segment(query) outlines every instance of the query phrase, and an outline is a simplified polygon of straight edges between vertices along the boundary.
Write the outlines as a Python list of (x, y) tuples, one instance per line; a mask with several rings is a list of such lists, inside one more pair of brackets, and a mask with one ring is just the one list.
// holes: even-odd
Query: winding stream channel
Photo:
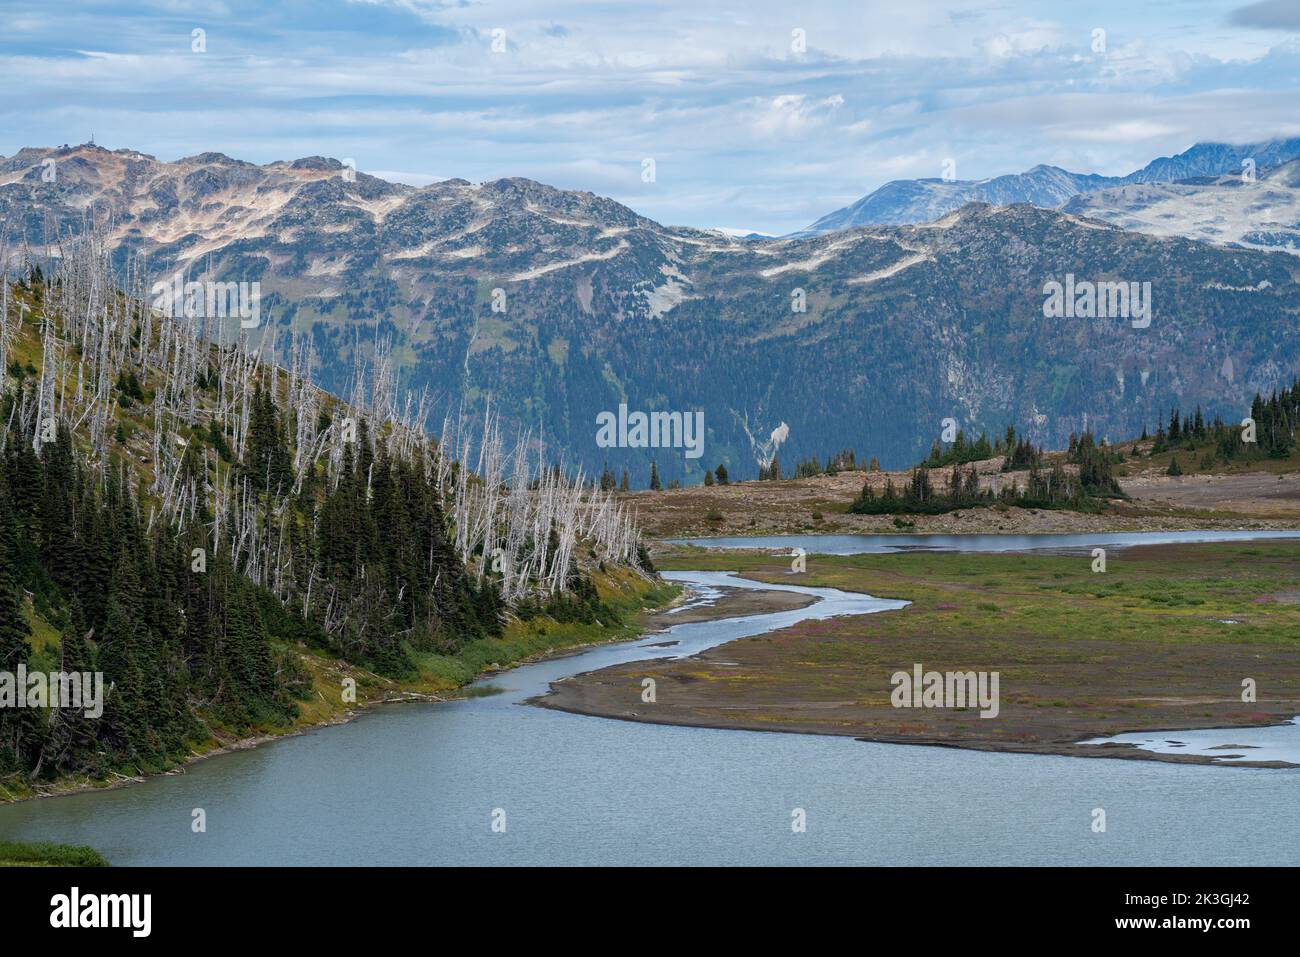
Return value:
[[(762, 584), (715, 572), (679, 572), (665, 576), (691, 584), (708, 601), (720, 585), (801, 592), (820, 599), (804, 609), (674, 626), (666, 632), (527, 665), (478, 683), (491, 693), (443, 704), (406, 704), (378, 708), (351, 722), (200, 762), (181, 772), (123, 788), (0, 807), (0, 837), (91, 844), (117, 865), (620, 864), (1248, 865), (1300, 863), (1300, 807), (1295, 800), (1300, 771), (1170, 765), (1165, 763), (1007, 754), (867, 743), (845, 738), (662, 726), (581, 716), (521, 704), (567, 676), (629, 661), (685, 655), (810, 618), (885, 612), (906, 604), (828, 589)], [(1158, 541), (1170, 536), (1035, 536), (1038, 547), (1090, 548), (1094, 539)], [(1092, 808), (1106, 808), (1108, 832), (1091, 832)], [(807, 812), (807, 833), (791, 832), (794, 808)], [(961, 536), (929, 547), (982, 549)], [(206, 811), (207, 832), (191, 831), (192, 811)], [(833, 550), (803, 536), (808, 552)], [(1300, 735), (1295, 725), (1271, 731)]]

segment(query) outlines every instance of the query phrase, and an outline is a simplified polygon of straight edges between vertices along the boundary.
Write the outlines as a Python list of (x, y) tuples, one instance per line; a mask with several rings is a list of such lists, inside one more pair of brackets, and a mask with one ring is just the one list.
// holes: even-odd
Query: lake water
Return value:
[[(886, 612), (903, 604), (825, 589), (762, 585), (719, 573), (670, 573), (707, 594), (722, 584), (806, 592), (821, 599), (804, 610), (677, 626), (664, 633), (519, 668), (481, 683), (501, 693), (442, 704), (395, 705), (374, 710), (353, 722), (198, 763), (179, 773), (120, 789), (0, 807), (0, 838), (92, 844), (117, 864), (227, 865), (232, 864), (368, 865), (373, 864), (897, 864), (1244, 865), (1300, 863), (1299, 772), (993, 753), (865, 743), (847, 738), (658, 726), (567, 714), (520, 704), (564, 676), (637, 659), (683, 655), (808, 618)], [(807, 833), (792, 833), (791, 814), (798, 807), (806, 813)], [(1092, 833), (1093, 808), (1106, 809), (1108, 831)], [(195, 808), (206, 811), (206, 833), (190, 830)], [(491, 829), (496, 812), (504, 812), (505, 833)], [(1199, 731), (1167, 735), (1187, 742)]]
[(1278, 761), (1300, 765), (1300, 717), (1284, 725), (1267, 727), (1127, 733), (1108, 738), (1094, 739), (1086, 743), (1100, 743), (1115, 742), (1132, 744), (1142, 749), (1158, 753), (1171, 753), (1196, 754), (1211, 757), (1217, 762), (1225, 764)]
[(865, 535), (813, 535), (741, 536), (667, 540), (673, 543), (723, 549), (754, 548), (801, 548), (810, 553), (841, 555), (919, 550), (999, 552), (1047, 549), (1090, 549), (1096, 547), (1121, 547), (1140, 544), (1163, 544), (1300, 538), (1300, 531), (1169, 531), (1165, 532), (1000, 535), (994, 534), (930, 535), (891, 534)]

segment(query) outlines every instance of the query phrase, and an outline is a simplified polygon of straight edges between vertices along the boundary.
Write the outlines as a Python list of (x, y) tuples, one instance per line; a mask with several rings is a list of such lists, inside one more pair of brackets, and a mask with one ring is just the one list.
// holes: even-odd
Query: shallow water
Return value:
[(1205, 730), (1141, 732), (1123, 734), (1108, 738), (1094, 739), (1083, 743), (1100, 744), (1112, 742), (1132, 744), (1144, 750), (1159, 753), (1204, 755), (1224, 764), (1277, 761), (1300, 765), (1300, 717), (1287, 724), (1269, 727), (1209, 729)]

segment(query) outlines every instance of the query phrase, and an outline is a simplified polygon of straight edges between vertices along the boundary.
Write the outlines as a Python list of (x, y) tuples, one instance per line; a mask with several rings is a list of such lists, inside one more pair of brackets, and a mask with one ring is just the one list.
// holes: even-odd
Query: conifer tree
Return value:
[(0, 473), (0, 670), (12, 672), (27, 659), (31, 649), (28, 643), (28, 628), (22, 606), (22, 594), (17, 573), (14, 513), (4, 476)]

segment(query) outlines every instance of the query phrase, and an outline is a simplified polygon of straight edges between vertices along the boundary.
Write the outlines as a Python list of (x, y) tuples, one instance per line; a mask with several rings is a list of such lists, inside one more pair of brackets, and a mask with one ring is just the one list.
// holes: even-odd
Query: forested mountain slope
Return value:
[(100, 673), (103, 683), (102, 714), (8, 702), (0, 711), (0, 785), (165, 766), (220, 730), (226, 735), (291, 723), (307, 699), (343, 689), (314, 687), (307, 660), (334, 659), (396, 679), (415, 678), (423, 665), (501, 636), (508, 623), (530, 618), (613, 623), (620, 617), (598, 592), (596, 578), (616, 573), (652, 582), (635, 526), (610, 497), (521, 445), (508, 460), (490, 422), (485, 435), (460, 425), (461, 446), (444, 449), (424, 432), (423, 401), (401, 399), (384, 356), (356, 372), (351, 402), (332, 397), (311, 383), (310, 344), (293, 342), (284, 368), (239, 341), (213, 345), (201, 319), (156, 313), (142, 297), (143, 286), (116, 288), (102, 237), (92, 233), (64, 245), (57, 260), (28, 264), (15, 282), (0, 280), (0, 676), (31, 672)]

